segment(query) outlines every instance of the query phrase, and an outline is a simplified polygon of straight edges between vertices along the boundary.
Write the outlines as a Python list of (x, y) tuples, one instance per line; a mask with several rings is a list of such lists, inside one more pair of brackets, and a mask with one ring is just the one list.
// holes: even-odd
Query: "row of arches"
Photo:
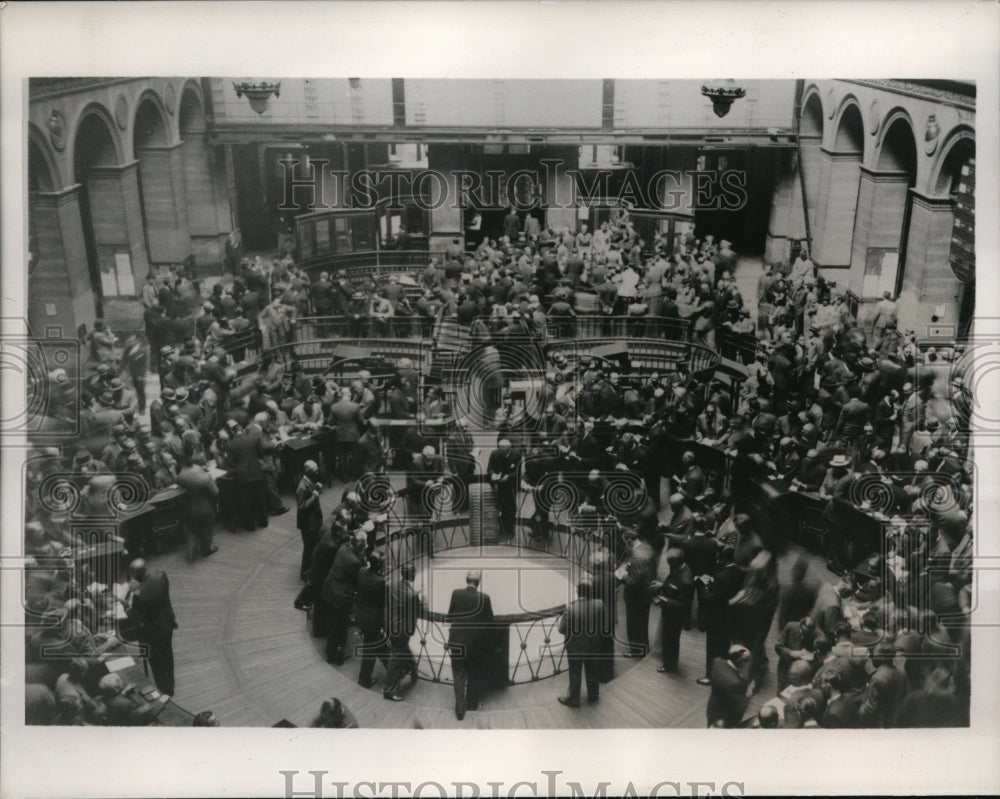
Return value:
[(885, 292), (899, 297), (902, 314), (913, 327), (939, 319), (942, 304), (958, 315), (971, 313), (970, 309), (961, 310), (964, 289), (950, 271), (947, 254), (954, 218), (952, 197), (975, 159), (975, 132), (944, 105), (938, 114), (950, 128), (943, 131), (935, 118), (928, 115), (926, 129), (917, 129), (913, 118), (928, 107), (920, 100), (907, 104), (906, 98), (883, 93), (867, 101), (867, 111), (857, 96), (849, 92), (834, 103), (835, 90), (830, 87), (825, 102), (819, 86), (807, 85), (803, 97), (800, 127), (801, 168), (815, 261), (823, 267), (849, 269), (846, 282), (861, 300), (876, 300)]
[[(917, 127), (909, 111), (901, 106), (894, 106), (883, 116), (873, 115), (866, 125), (860, 102), (856, 96), (848, 93), (834, 109), (825, 108), (819, 89), (811, 85), (804, 94), (800, 136), (805, 140), (821, 143), (829, 142), (829, 148), (837, 153), (857, 155), (864, 165), (879, 171), (897, 171), (912, 174), (915, 186), (928, 194), (947, 195), (953, 190), (954, 184), (970, 154), (975, 152), (975, 132), (969, 125), (957, 124), (941, 136), (941, 143), (930, 157), (919, 157), (918, 152)], [(826, 121), (829, 117), (832, 136), (828, 138)]]
[[(192, 237), (221, 235), (229, 230), (221, 227), (215, 208), (215, 165), (207, 139), (206, 107), (201, 85), (190, 79), (183, 85), (178, 106), (174, 110), (172, 85), (165, 92), (169, 105), (154, 87), (126, 86), (114, 104), (82, 95), (59, 136), (47, 135), (37, 124), (29, 123), (27, 156), (30, 249), (34, 257), (33, 275), (60, 303), (58, 316), (69, 317), (73, 326), (107, 314), (107, 300), (136, 297), (151, 265), (182, 263), (196, 252)], [(78, 215), (65, 210), (75, 201)], [(124, 98), (130, 91), (137, 94), (130, 103)], [(126, 114), (129, 107), (135, 109), (130, 119)]]
[[(92, 166), (109, 166), (127, 163), (135, 159), (143, 147), (178, 144), (191, 135), (204, 134), (207, 126), (202, 88), (193, 80), (188, 80), (183, 87), (176, 120), (168, 112), (163, 99), (153, 88), (142, 92), (135, 103), (130, 127), (119, 115), (116, 125), (116, 115), (102, 102), (96, 100), (81, 107), (67, 128), (65, 158), (57, 157), (39, 126), (29, 121), (29, 178), (43, 191), (54, 191), (82, 181), (82, 173)], [(131, 130), (131, 139), (125, 136)]]

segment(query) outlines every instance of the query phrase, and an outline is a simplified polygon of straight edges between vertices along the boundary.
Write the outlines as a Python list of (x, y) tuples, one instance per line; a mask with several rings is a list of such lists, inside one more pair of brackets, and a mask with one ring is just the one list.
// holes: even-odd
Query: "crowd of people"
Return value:
[[(968, 391), (955, 367), (961, 347), (922, 348), (899, 327), (891, 295), (878, 302), (873, 327), (858, 325), (843, 292), (819, 274), (804, 252), (788, 267), (766, 266), (757, 286), (755, 319), (734, 278), (738, 256), (724, 239), (656, 236), (648, 247), (625, 214), (594, 232), (541, 228), (529, 238), (486, 238), (473, 253), (447, 252), (414, 275), (351, 283), (342, 274), (309, 276), (289, 257), (272, 263), (244, 260), (229, 287), (217, 283), (195, 311), (184, 278), (152, 278), (143, 290), (148, 340), (158, 357), (159, 396), (145, 405), (145, 348), (135, 334), (121, 345), (102, 323), (90, 333), (92, 374), (77, 384), (57, 372), (49, 376), (52, 415), (67, 422), (79, 402), (81, 439), (73, 452), (37, 448), (28, 469), (28, 555), (66, 557), (71, 542), (67, 515), (46, 505), (40, 492), (48, 474), (63, 470), (79, 482), (82, 509), (104, 502), (109, 474), (138, 473), (155, 489), (181, 487), (189, 499), (181, 513), (189, 560), (213, 555), (220, 469), (232, 480), (233, 507), (243, 526), (253, 530), (287, 509), (281, 494), (286, 469), (295, 481), (296, 521), (303, 543), (297, 608), (312, 611), (314, 634), (327, 636), (327, 660), (343, 664), (352, 622), (365, 642), (360, 683), (370, 687), (375, 662), (385, 662), (384, 698), (397, 701), (417, 669), (409, 644), (422, 604), (409, 563), (385, 576), (385, 560), (374, 544), (387, 507), (370, 503), (364, 481), (389, 469), (406, 474), (406, 524), (428, 524), (427, 486), (461, 485), (453, 511), (466, 511), (470, 484), (481, 479), (495, 494), (499, 539), (513, 540), (525, 516), (527, 537), (543, 547), (558, 525), (599, 531), (607, 548), (565, 622), (572, 684), (563, 704), (579, 705), (582, 672), (592, 701), (613, 673), (615, 598), (621, 584), (627, 657), (648, 653), (650, 608), (660, 606), (663, 672), (677, 672), (681, 631), (695, 626), (705, 632), (709, 726), (736, 726), (770, 671), (766, 640), (777, 615), (777, 697), (763, 705), (759, 726), (926, 726), (967, 722), (973, 487), (970, 445), (959, 420)], [(466, 363), (490, 366), (480, 392), (482, 419), (456, 412), (456, 393), (447, 380), (421, 393), (427, 366), (402, 358), (380, 379), (363, 370), (348, 380), (308, 374), (282, 345), (295, 340), (299, 320), (311, 314), (334, 335), (432, 335), (446, 318), (463, 328)], [(570, 339), (588, 302), (606, 318), (627, 317), (630, 334), (685, 338), (714, 349), (719, 326), (755, 338), (756, 351), (741, 382), (678, 367), (659, 373), (558, 347), (551, 339)], [(808, 496), (821, 507), (827, 545), (822, 557), (841, 582), (822, 581), (825, 567), (799, 560), (790, 583), (779, 583), (778, 561), (794, 531), (755, 529), (745, 502), (752, 480)], [(84, 624), (79, 579), (65, 565), (53, 570), (32, 609), (61, 616), (60, 624)], [(504, 364), (508, 349), (530, 350), (531, 403), (513, 397)], [(851, 523), (851, 508), (880, 521), (885, 537), (865, 575), (858, 574), (859, 555), (872, 553)], [(240, 375), (232, 335), (258, 327), (264, 348), (256, 370)], [(322, 440), (315, 458), (291, 470), (283, 454), (290, 437)], [(497, 442), (481, 467), (472, 437), (485, 419)], [(322, 509), (321, 496), (332, 472), (346, 485), (336, 507)], [(478, 700), (474, 670), (456, 714)], [(601, 636), (576, 636), (591, 617), (601, 619)]]

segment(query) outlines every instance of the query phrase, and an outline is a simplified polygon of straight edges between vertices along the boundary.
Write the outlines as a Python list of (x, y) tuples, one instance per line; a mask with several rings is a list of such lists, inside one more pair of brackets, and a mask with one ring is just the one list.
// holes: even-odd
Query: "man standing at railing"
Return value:
[(454, 589), (449, 605), (448, 620), (451, 625), (449, 634), (448, 647), (452, 663), (456, 718), (462, 721), (467, 709), (478, 710), (486, 664), (485, 659), (486, 653), (483, 638), (494, 617), (490, 595), (479, 590), (482, 575), (479, 570), (467, 572), (465, 589)]
[(490, 483), (494, 489), (499, 522), (499, 538), (509, 541), (514, 537), (515, 528), (517, 481), (516, 476), (520, 462), (520, 454), (513, 450), (509, 439), (502, 439), (498, 444), (498, 449), (491, 453), (487, 467)]

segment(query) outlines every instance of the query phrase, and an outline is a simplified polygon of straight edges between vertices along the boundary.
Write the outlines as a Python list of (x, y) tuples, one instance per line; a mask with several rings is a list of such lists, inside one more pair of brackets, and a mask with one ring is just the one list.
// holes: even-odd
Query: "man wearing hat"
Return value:
[(124, 383), (120, 377), (113, 377), (109, 383), (108, 388), (112, 395), (114, 408), (123, 412), (127, 409), (133, 409), (137, 407), (137, 403), (133, 392), (125, 387)]
[(853, 507), (851, 496), (851, 488), (856, 478), (851, 469), (851, 459), (843, 453), (838, 453), (831, 458), (827, 474), (819, 490), (820, 496), (828, 501), (823, 513), (829, 529), (829, 540), (827, 552), (828, 561), (835, 570), (844, 566), (852, 536), (850, 528), (850, 518), (847, 514)]
[(88, 382), (88, 387), (93, 395), (98, 396), (106, 390), (110, 389), (110, 383), (114, 376), (114, 371), (111, 365), (107, 363), (99, 363), (96, 368), (95, 373)]
[(99, 407), (94, 411), (93, 415), (85, 426), (85, 433), (88, 437), (102, 442), (110, 440), (113, 425), (122, 423), (123, 415), (121, 411), (115, 408), (114, 395), (110, 390), (104, 390), (98, 398)]

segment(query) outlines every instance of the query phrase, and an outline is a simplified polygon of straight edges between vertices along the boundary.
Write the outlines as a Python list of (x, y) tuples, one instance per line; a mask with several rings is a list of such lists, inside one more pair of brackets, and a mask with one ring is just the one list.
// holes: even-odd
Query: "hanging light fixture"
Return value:
[(263, 82), (257, 83), (244, 82), (240, 83), (233, 82), (233, 86), (238, 98), (245, 96), (249, 99), (251, 108), (259, 115), (268, 109), (270, 96), (280, 97), (281, 82)]
[(720, 118), (727, 115), (734, 101), (745, 97), (747, 91), (740, 87), (731, 78), (702, 85), (701, 93), (712, 101), (713, 111)]

